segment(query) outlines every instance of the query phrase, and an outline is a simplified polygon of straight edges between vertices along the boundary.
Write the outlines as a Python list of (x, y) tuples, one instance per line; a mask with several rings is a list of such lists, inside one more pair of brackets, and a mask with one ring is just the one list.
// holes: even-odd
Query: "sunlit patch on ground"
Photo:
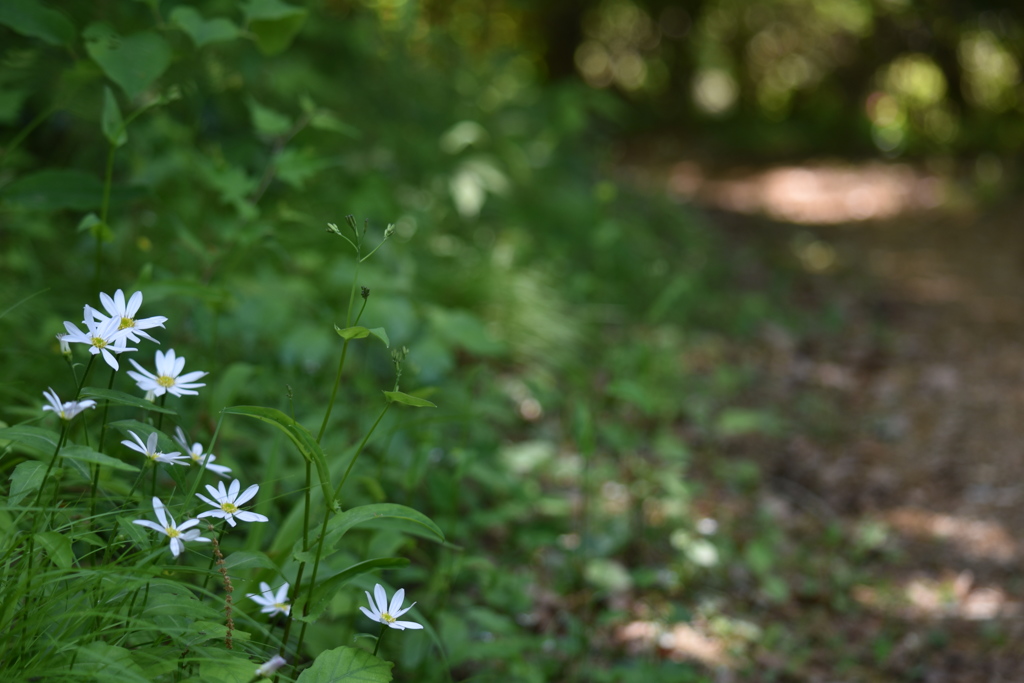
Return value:
[(903, 507), (888, 512), (883, 518), (896, 531), (912, 536), (939, 539), (951, 544), (963, 555), (972, 559), (985, 560), (1001, 564), (1008, 564), (1018, 557), (1019, 547), (1013, 536), (998, 522), (937, 513), (917, 508)]
[(650, 621), (636, 620), (622, 626), (616, 631), (616, 640), (634, 655), (650, 654), (656, 651), (662, 656), (674, 661), (685, 661), (698, 662), (709, 667), (732, 667), (734, 663), (728, 654), (726, 644), (723, 640), (705, 632), (693, 624), (679, 623), (668, 625)]
[(907, 165), (876, 162), (856, 166), (826, 163), (779, 167), (729, 178), (710, 178), (699, 164), (681, 161), (670, 169), (668, 184), (669, 194), (745, 214), (765, 214), (779, 220), (800, 224), (833, 224), (890, 218), (909, 211), (929, 209), (942, 205), (948, 197), (947, 182), (937, 176), (920, 173)]
[(956, 618), (977, 621), (1015, 616), (1020, 614), (1022, 605), (1013, 601), (1003, 589), (997, 586), (976, 586), (972, 572), (964, 571), (957, 574), (950, 573), (940, 579), (921, 575), (914, 576), (900, 585), (885, 587), (861, 585), (853, 590), (854, 598), (864, 606), (895, 616), (914, 619)]

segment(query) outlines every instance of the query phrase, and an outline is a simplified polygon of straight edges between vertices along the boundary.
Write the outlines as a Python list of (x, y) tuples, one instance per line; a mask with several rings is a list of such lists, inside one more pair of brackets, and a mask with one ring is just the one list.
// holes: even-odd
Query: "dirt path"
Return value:
[[(864, 609), (849, 620), (879, 619), (896, 628), (891, 649), (877, 658), (875, 681), (1024, 681), (1024, 580), (1020, 571), (1024, 538), (1024, 209), (1018, 201), (987, 209), (941, 206), (937, 181), (898, 167), (877, 166), (865, 176), (846, 168), (815, 176), (815, 167), (738, 173), (711, 181), (693, 164), (676, 165), (667, 171), (668, 191), (703, 208), (718, 227), (764, 241), (803, 266), (818, 302), (836, 306), (844, 318), (839, 346), (806, 349), (783, 333), (767, 333), (776, 381), (815, 385), (839, 406), (842, 438), (829, 443), (797, 435), (768, 471), (811, 492), (848, 520), (881, 521), (899, 558), (880, 562), (853, 595)], [(818, 678), (810, 674), (793, 680), (858, 680), (862, 678)], [(843, 624), (837, 631), (858, 632), (857, 625)]]

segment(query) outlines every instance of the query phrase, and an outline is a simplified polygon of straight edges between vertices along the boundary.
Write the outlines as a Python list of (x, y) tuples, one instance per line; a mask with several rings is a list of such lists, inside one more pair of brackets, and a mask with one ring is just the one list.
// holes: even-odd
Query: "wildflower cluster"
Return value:
[[(6, 571), (21, 565), (31, 574), (47, 556), (70, 574), (80, 572), (88, 587), (74, 593), (82, 601), (81, 612), (96, 615), (96, 633), (124, 629), (126, 624), (150, 624), (149, 617), (136, 619), (148, 609), (158, 610), (162, 593), (154, 590), (150, 604), (150, 583), (155, 580), (180, 582), (173, 595), (203, 603), (187, 586), (191, 576), (200, 576), (204, 597), (217, 594), (208, 590), (211, 578), (222, 585), (226, 650), (233, 649), (233, 581), (256, 581), (260, 590), (246, 595), (261, 613), (285, 624), (279, 645), (268, 643), (253, 652), (263, 663), (253, 668), (254, 677), (269, 677), (288, 663), (284, 654), (293, 620), (302, 623), (295, 652), (300, 654), (314, 589), (334, 579), (317, 575), (329, 518), (340, 511), (333, 503), (355, 460), (335, 488), (317, 439), (303, 441), (321, 471), (325, 501), (321, 535), (315, 538), (309, 531), (309, 496), (306, 501), (303, 538), (294, 544), (303, 557), (316, 556), (305, 576), (307, 560), (296, 557), (274, 565), (269, 555), (244, 550), (249, 578), (228, 574), (241, 562), (221, 553), (223, 535), (241, 532), (248, 523), (287, 528), (287, 522), (246, 508), (256, 501), (261, 484), (244, 483), (213, 452), (213, 443), (192, 439), (178, 412), (166, 406), (168, 399), (186, 401), (201, 394), (207, 371), (184, 371), (187, 360), (172, 348), (158, 349), (150, 368), (130, 357), (128, 375), (138, 392), (131, 396), (115, 389), (122, 354), (136, 354), (145, 343), (161, 344), (154, 335), (169, 322), (166, 316), (141, 317), (142, 292), (100, 294), (100, 309), (85, 304), (81, 321), (66, 321), (58, 341), (76, 381), (72, 399), (64, 401), (53, 387), (47, 387), (39, 416), (55, 415), (61, 428), (59, 434), (37, 427), (20, 429), (0, 426), (0, 438), (23, 438), (56, 446), (47, 467), (28, 461), (16, 465), (9, 499), (17, 506), (15, 484), (36, 496), (27, 509), (30, 542), (8, 543)], [(423, 629), (416, 621), (400, 620), (416, 603), (403, 608), (406, 590), (399, 588), (389, 601), (384, 587), (377, 583), (364, 615), (381, 625), (377, 649), (386, 630)], [(132, 572), (110, 575), (139, 577), (135, 583), (93, 579), (96, 564), (129, 567)], [(98, 356), (112, 371), (107, 389), (90, 388), (86, 382)], [(213, 551), (208, 570), (158, 567), (169, 555), (175, 565)], [(47, 596), (41, 592), (23, 601), (11, 624), (23, 624)], [(122, 459), (103, 453), (109, 430), (121, 432)], [(385, 332), (356, 327), (338, 331), (346, 341), (372, 334), (388, 344)], [(142, 411), (138, 418), (107, 422), (111, 405)], [(397, 382), (382, 410), (396, 402), (422, 406), (423, 401), (398, 392)], [(84, 482), (68, 485), (56, 463), (72, 463)], [(265, 415), (272, 410), (242, 406), (223, 410), (228, 414)], [(74, 348), (85, 344), (90, 355), (83, 372), (74, 360)], [(147, 532), (154, 532), (168, 546), (147, 550)], [(44, 644), (52, 635), (42, 626), (37, 633), (20, 636)], [(139, 472), (130, 488), (114, 479), (122, 472)], [(274, 570), (280, 579), (267, 581), (254, 570)], [(173, 437), (164, 431), (164, 420), (173, 420)], [(23, 564), (10, 560), (19, 544)], [(295, 603), (300, 591), (308, 591), (305, 602)], [(115, 524), (104, 529), (105, 519), (117, 519)], [(272, 417), (279, 424), (285, 424), (284, 415)], [(155, 572), (145, 568), (147, 564), (159, 565)], [(102, 549), (86, 555), (90, 546)], [(82, 434), (84, 444), (72, 443)], [(75, 671), (74, 656), (67, 669)], [(313, 488), (307, 474), (306, 490)], [(216, 480), (206, 483), (207, 472)], [(35, 543), (47, 553), (40, 556)]]

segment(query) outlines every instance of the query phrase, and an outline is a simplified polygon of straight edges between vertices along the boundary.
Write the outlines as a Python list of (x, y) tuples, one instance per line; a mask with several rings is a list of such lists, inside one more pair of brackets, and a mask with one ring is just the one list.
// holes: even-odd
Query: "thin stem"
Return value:
[(389, 401), (385, 406), (369, 431), (364, 437), (348, 466), (337, 488), (336, 488), (331, 501), (329, 502), (329, 506), (339, 499), (343, 487), (358, 458), (369, 439), (393, 403)]
[(111, 188), (112, 188), (112, 179), (116, 146), (110, 143), (107, 160), (105, 178), (101, 208), (100, 223), (96, 236), (95, 269), (95, 281), (98, 289), (100, 279), (100, 275), (102, 254), (102, 230), (107, 229), (107, 220), (109, 212)]
[(326, 430), (340, 384), (348, 347), (350, 340), (346, 339), (344, 342), (336, 376), (328, 406), (316, 439), (317, 443), (319, 444)]
[[(96, 508), (96, 500), (100, 470), (99, 465), (92, 465), (92, 478), (90, 490), (90, 519), (95, 516)], [(97, 448), (97, 451), (102, 452), (107, 431), (107, 421), (109, 406), (109, 401), (105, 401), (103, 410), (101, 434)], [(114, 384), (115, 378), (117, 373), (117, 369), (112, 369), (107, 389), (111, 390)]]
[(386, 625), (383, 622), (381, 625), (380, 632), (377, 639), (373, 653), (373, 657), (377, 655), (379, 648), (387, 629)]

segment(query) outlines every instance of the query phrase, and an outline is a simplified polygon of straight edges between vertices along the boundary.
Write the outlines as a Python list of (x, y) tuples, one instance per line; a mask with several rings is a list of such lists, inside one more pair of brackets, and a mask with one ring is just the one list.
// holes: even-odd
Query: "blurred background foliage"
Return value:
[[(414, 563), (388, 579), (407, 587), (439, 634), (456, 680), (701, 680), (705, 667), (677, 663), (665, 648), (640, 656), (611, 635), (631, 620), (705, 623), (730, 649), (716, 662), (739, 666), (760, 649), (808, 657), (816, 645), (745, 613), (807, 589), (845, 610), (857, 556), (816, 566), (783, 551), (791, 542), (766, 516), (743, 507), (711, 513), (707, 499), (725, 491), (755, 497), (759, 473), (750, 461), (724, 457), (738, 439), (768, 439), (804, 419), (828, 436), (827, 404), (815, 400), (783, 408), (753, 392), (764, 358), (740, 343), (772, 327), (807, 334), (836, 332), (839, 316), (790, 307), (791, 281), (687, 209), (619, 182), (614, 168), (624, 140), (660, 135), (712, 159), (758, 160), (824, 154), (957, 158), (989, 151), (1010, 158), (1024, 142), (1021, 16), (1014, 3), (893, 0), (564, 0), (387, 0), (124, 2), (6, 0), (0, 6), (0, 324), (3, 333), (0, 417), (10, 424), (35, 415), (42, 389), (68, 387), (54, 335), (101, 291), (144, 290), (144, 314), (169, 316), (167, 342), (209, 375), (206, 395), (179, 407), (206, 439), (224, 406), (249, 402), (292, 410), (305, 424), (317, 424), (327, 395), (354, 267), (350, 252), (323, 229), (351, 213), (376, 236), (392, 221), (397, 233), (358, 274), (371, 293), (363, 325), (385, 327), (393, 344), (412, 349), (402, 389), (431, 389), (440, 409), (429, 417), (390, 414), (347, 504), (387, 499), (422, 509), (444, 529), (453, 545), (442, 548), (380, 532), (351, 533), (353, 558), (404, 552)], [(355, 355), (325, 448), (343, 459), (367, 428), (392, 369), (383, 348), (364, 343)], [(297, 506), (301, 464), (257, 427), (228, 420), (217, 448), (221, 461), (270, 476), (279, 517)], [(411, 680), (447, 680), (429, 637), (408, 633), (398, 666)], [(313, 652), (351, 637), (357, 590), (310, 633)], [(781, 564), (806, 573), (802, 590), (787, 583)], [(847, 545), (846, 531), (830, 527), (829, 548)]]

